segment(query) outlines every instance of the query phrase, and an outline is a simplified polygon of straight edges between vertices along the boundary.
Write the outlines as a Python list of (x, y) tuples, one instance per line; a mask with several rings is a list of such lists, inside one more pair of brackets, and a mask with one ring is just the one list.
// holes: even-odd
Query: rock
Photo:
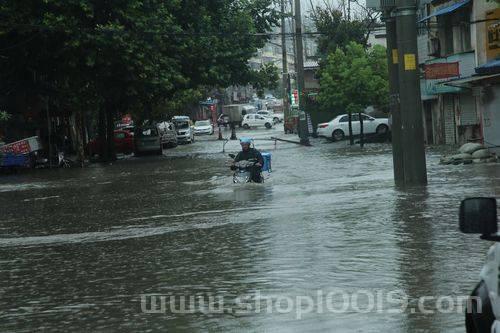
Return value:
[(489, 158), (491, 155), (488, 149), (481, 149), (476, 151), (472, 154), (473, 159), (474, 158), (478, 158), (480, 159)]
[(466, 164), (472, 164), (473, 162), (473, 160), (471, 159), (466, 159), (468, 160), (464, 160), (463, 163)]
[[(452, 155), (450, 158), (453, 160), (462, 160), (471, 159), (474, 157), (470, 154), (466, 153), (459, 153), (461, 154)], [(477, 158), (479, 158), (478, 156)]]
[(482, 144), (476, 143), (466, 143), (459, 148), (459, 152), (462, 153), (472, 154), (473, 153), (481, 149), (484, 149), (484, 147)]
[(440, 160), (440, 164), (447, 165), (451, 164), (453, 161), (454, 160), (448, 157), (442, 157)]
[(488, 158), (487, 161), (489, 163), (495, 163), (497, 162), (497, 158), (493, 156), (493, 157)]

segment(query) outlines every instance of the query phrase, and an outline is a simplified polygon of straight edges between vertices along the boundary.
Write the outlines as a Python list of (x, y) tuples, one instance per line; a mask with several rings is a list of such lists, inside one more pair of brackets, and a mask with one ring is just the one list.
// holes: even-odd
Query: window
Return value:
[(441, 55), (444, 56), (470, 51), (472, 51), (470, 21), (470, 15), (471, 9), (469, 5), (460, 9), (447, 15), (442, 15), (438, 17), (438, 30), (442, 53)]
[(254, 115), (248, 115), (245, 117), (249, 120), (253, 120), (254, 119)]
[(148, 128), (140, 131), (138, 136), (141, 137), (149, 137), (158, 136), (158, 133), (156, 129), (154, 128)]
[(351, 118), (352, 116), (352, 122), (357, 121), (359, 121), (359, 115), (357, 114), (352, 114)]
[(209, 126), (210, 124), (211, 123), (207, 120), (201, 120), (203, 121), (198, 121), (194, 124), (197, 126)]
[(340, 118), (339, 122), (348, 122), (348, 116), (344, 116)]
[(373, 120), (373, 118), (367, 115), (363, 114), (362, 113), (362, 117), (363, 121), (369, 121)]

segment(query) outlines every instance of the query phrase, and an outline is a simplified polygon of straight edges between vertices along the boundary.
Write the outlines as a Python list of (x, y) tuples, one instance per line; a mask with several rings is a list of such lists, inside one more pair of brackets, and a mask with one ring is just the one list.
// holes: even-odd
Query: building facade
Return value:
[[(500, 145), (500, 137), (496, 137), (496, 133), (500, 133), (500, 127), (498, 127), (500, 108), (498, 104), (500, 100), (500, 93), (498, 89), (498, 80), (499, 66), (493, 66), (500, 55), (500, 44), (498, 44), (498, 15), (498, 6), (496, 2), (487, 2), (483, 0), (423, 0), (419, 6), (419, 28), (418, 41), (420, 66), (422, 71), (421, 82), (421, 92), (426, 143), (433, 144), (460, 144), (473, 141), (491, 142), (491, 146)], [(487, 64), (486, 74), (481, 74), (481, 68)]]

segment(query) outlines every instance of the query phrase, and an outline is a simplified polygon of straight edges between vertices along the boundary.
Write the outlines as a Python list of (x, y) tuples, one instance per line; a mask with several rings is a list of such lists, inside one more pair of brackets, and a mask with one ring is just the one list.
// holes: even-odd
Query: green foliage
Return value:
[(264, 90), (267, 89), (272, 90), (277, 88), (279, 83), (279, 79), (278, 68), (273, 64), (265, 64), (260, 70), (251, 72), (252, 77), (250, 81), (252, 85), (256, 90), (259, 98), (264, 98)]
[(388, 75), (385, 48), (381, 46), (375, 46), (373, 49), (365, 50), (362, 45), (351, 42), (346, 46), (345, 51), (338, 47), (336, 51), (328, 56), (324, 66), (320, 71), (320, 79), (321, 89), (318, 97), (318, 101), (324, 109), (336, 110), (337, 114), (348, 112), (359, 112), (368, 106), (372, 105), (382, 109), (387, 107), (388, 101)]
[(313, 18), (317, 31), (321, 33), (318, 38), (318, 53), (321, 58), (325, 59), (329, 54), (334, 52), (338, 48), (345, 49), (350, 42), (354, 42), (366, 47), (369, 28), (371, 22), (368, 20), (354, 20), (348, 21), (342, 14), (340, 10), (329, 8), (316, 7), (313, 11)]
[(0, 122), (7, 121), (9, 118), (10, 120), (10, 114), (9, 114), (5, 111), (0, 111)]
[(97, 112), (100, 108), (113, 109), (122, 113), (132, 111), (138, 114), (152, 105), (163, 104), (179, 110), (181, 103), (200, 97), (199, 90), (206, 86), (228, 86), (234, 84), (247, 84), (256, 78), (247, 66), (248, 59), (255, 53), (256, 49), (263, 46), (267, 38), (257, 34), (266, 32), (278, 23), (279, 16), (271, 7), (272, 0), (91, 0), (5, 0), (0, 3), (0, 66), (7, 69), (0, 80), (0, 95), (9, 94), (13, 91), (30, 95), (50, 96), (52, 103), (75, 110)]

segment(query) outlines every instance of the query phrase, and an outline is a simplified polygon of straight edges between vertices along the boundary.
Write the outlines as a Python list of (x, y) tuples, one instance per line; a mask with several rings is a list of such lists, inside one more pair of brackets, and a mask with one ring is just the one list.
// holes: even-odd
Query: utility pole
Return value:
[(398, 68), (399, 92), (401, 116), (401, 140), (403, 156), (405, 185), (423, 185), (427, 184), (427, 178), (423, 126), (418, 60), (416, 4), (415, 0), (398, 0), (395, 13), (396, 19), (396, 27), (398, 54)]
[(289, 87), (289, 81), (288, 66), (287, 57), (286, 40), (285, 31), (286, 33), (285, 24), (285, 0), (281, 0), (281, 32), (282, 54), (282, 74), (283, 96), (283, 105), (284, 119), (288, 121), (289, 115), (289, 100), (290, 96)]
[(305, 95), (304, 90), (305, 86), (304, 81), (304, 66), (303, 51), (302, 30), (301, 9), (301, 5), (300, 0), (295, 0), (295, 25), (296, 53), (296, 63), (297, 83), (299, 95), (299, 132), (300, 140), (301, 144), (306, 145), (310, 145), (309, 138), (307, 119), (305, 111)]
[(396, 185), (401, 186), (405, 183), (402, 145), (401, 138), (402, 140), (401, 116), (399, 100), (399, 92), (398, 65), (399, 59), (397, 46), (396, 23), (396, 19), (391, 16), (391, 10), (385, 10), (382, 18), (386, 25), (387, 47), (387, 56), (389, 76), (389, 95), (391, 119), (392, 123), (391, 126), (393, 162), (394, 177)]

